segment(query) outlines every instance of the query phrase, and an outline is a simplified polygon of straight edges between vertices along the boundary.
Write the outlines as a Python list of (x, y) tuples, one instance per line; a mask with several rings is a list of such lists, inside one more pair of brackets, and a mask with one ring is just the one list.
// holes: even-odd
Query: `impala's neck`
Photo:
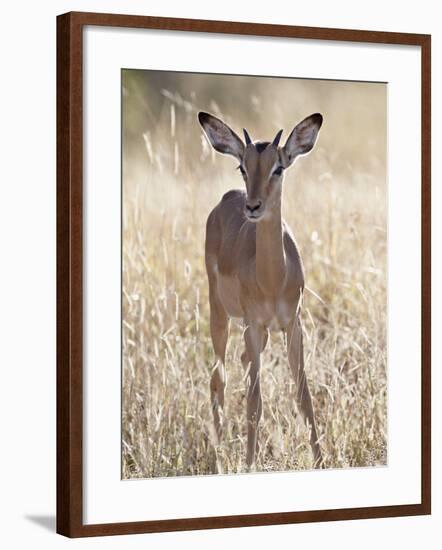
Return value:
[(268, 212), (265, 218), (257, 223), (256, 234), (256, 275), (258, 284), (265, 293), (273, 296), (279, 293), (284, 283), (286, 275), (286, 264), (283, 243), (281, 204), (281, 194), (270, 207)]

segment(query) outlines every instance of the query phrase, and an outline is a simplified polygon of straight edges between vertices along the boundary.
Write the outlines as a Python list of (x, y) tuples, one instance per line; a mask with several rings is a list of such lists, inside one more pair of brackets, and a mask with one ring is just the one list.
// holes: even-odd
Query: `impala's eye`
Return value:
[(273, 175), (277, 176), (281, 176), (283, 171), (283, 168), (284, 167), (280, 166), (274, 170), (272, 174)]
[(240, 171), (243, 177), (246, 177), (246, 172), (242, 165), (239, 165), (238, 168)]

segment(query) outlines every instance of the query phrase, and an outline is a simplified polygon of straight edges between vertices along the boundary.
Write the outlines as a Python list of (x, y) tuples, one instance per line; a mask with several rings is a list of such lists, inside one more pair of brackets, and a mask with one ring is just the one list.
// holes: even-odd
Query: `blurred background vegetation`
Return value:
[[(305, 333), (306, 361), (327, 467), (369, 466), (386, 464), (387, 389), (386, 376), (386, 196), (386, 84), (128, 70), (122, 71), (123, 160), (123, 478), (245, 472), (245, 384), (239, 358), (242, 350), (241, 328), (233, 324), (228, 348), (226, 406), (227, 433), (221, 446), (214, 445), (208, 386), (213, 357), (208, 327), (207, 283), (204, 267), (204, 235), (206, 218), (226, 190), (244, 186), (233, 158), (215, 154), (203, 137), (196, 115), (202, 109), (224, 119), (240, 136), (244, 126), (254, 139), (271, 140), (280, 128), (284, 128), (283, 142), (297, 122), (315, 111), (323, 113), (324, 122), (316, 148), (287, 172), (284, 187), (284, 216), (294, 232), (305, 264), (307, 292), (303, 316)], [(294, 404), (294, 390), (280, 336), (275, 334), (264, 356), (262, 382), (264, 409), (257, 469), (262, 471), (311, 468), (307, 429), (299, 420)]]

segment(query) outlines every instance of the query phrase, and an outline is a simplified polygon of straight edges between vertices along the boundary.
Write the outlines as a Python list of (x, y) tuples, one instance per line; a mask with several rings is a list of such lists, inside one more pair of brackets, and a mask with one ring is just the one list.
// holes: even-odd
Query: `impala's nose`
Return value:
[(259, 210), (262, 205), (262, 200), (258, 199), (254, 200), (247, 200), (246, 205), (246, 213), (253, 216), (253, 215), (257, 214)]

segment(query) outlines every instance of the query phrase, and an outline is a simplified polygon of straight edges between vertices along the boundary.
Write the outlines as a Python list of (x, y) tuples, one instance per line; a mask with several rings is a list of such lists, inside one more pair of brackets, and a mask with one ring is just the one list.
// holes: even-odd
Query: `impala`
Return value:
[(294, 238), (289, 227), (282, 218), (282, 186), (285, 170), (293, 164), (297, 157), (311, 151), (316, 141), (323, 119), (318, 112), (306, 118), (293, 129), (284, 146), (279, 146), (282, 130), (278, 132), (273, 141), (252, 141), (247, 131), (243, 129), (245, 142), (225, 123), (211, 114), (199, 112), (199, 121), (210, 143), (216, 151), (235, 157), (239, 163), (239, 168), (247, 190), (232, 190), (226, 193), (208, 217), (206, 229), (205, 258), (209, 287), (211, 337), (216, 357), (210, 380), (210, 391), (216, 437), (219, 443), (222, 435), (224, 396), (226, 383), (225, 358), (230, 318), (243, 318), (245, 349), (240, 359), (248, 377), (247, 402), (247, 466), (253, 468), (258, 442), (257, 433), (262, 411), (260, 372), (261, 356), (267, 343), (269, 330), (282, 330), (286, 335), (288, 361), (296, 383), (296, 402), (305, 420), (310, 425), (310, 440), (316, 468), (322, 465), (322, 459), (311, 396), (304, 367), (303, 336), (300, 316), (304, 287), (304, 273), (302, 261)]

